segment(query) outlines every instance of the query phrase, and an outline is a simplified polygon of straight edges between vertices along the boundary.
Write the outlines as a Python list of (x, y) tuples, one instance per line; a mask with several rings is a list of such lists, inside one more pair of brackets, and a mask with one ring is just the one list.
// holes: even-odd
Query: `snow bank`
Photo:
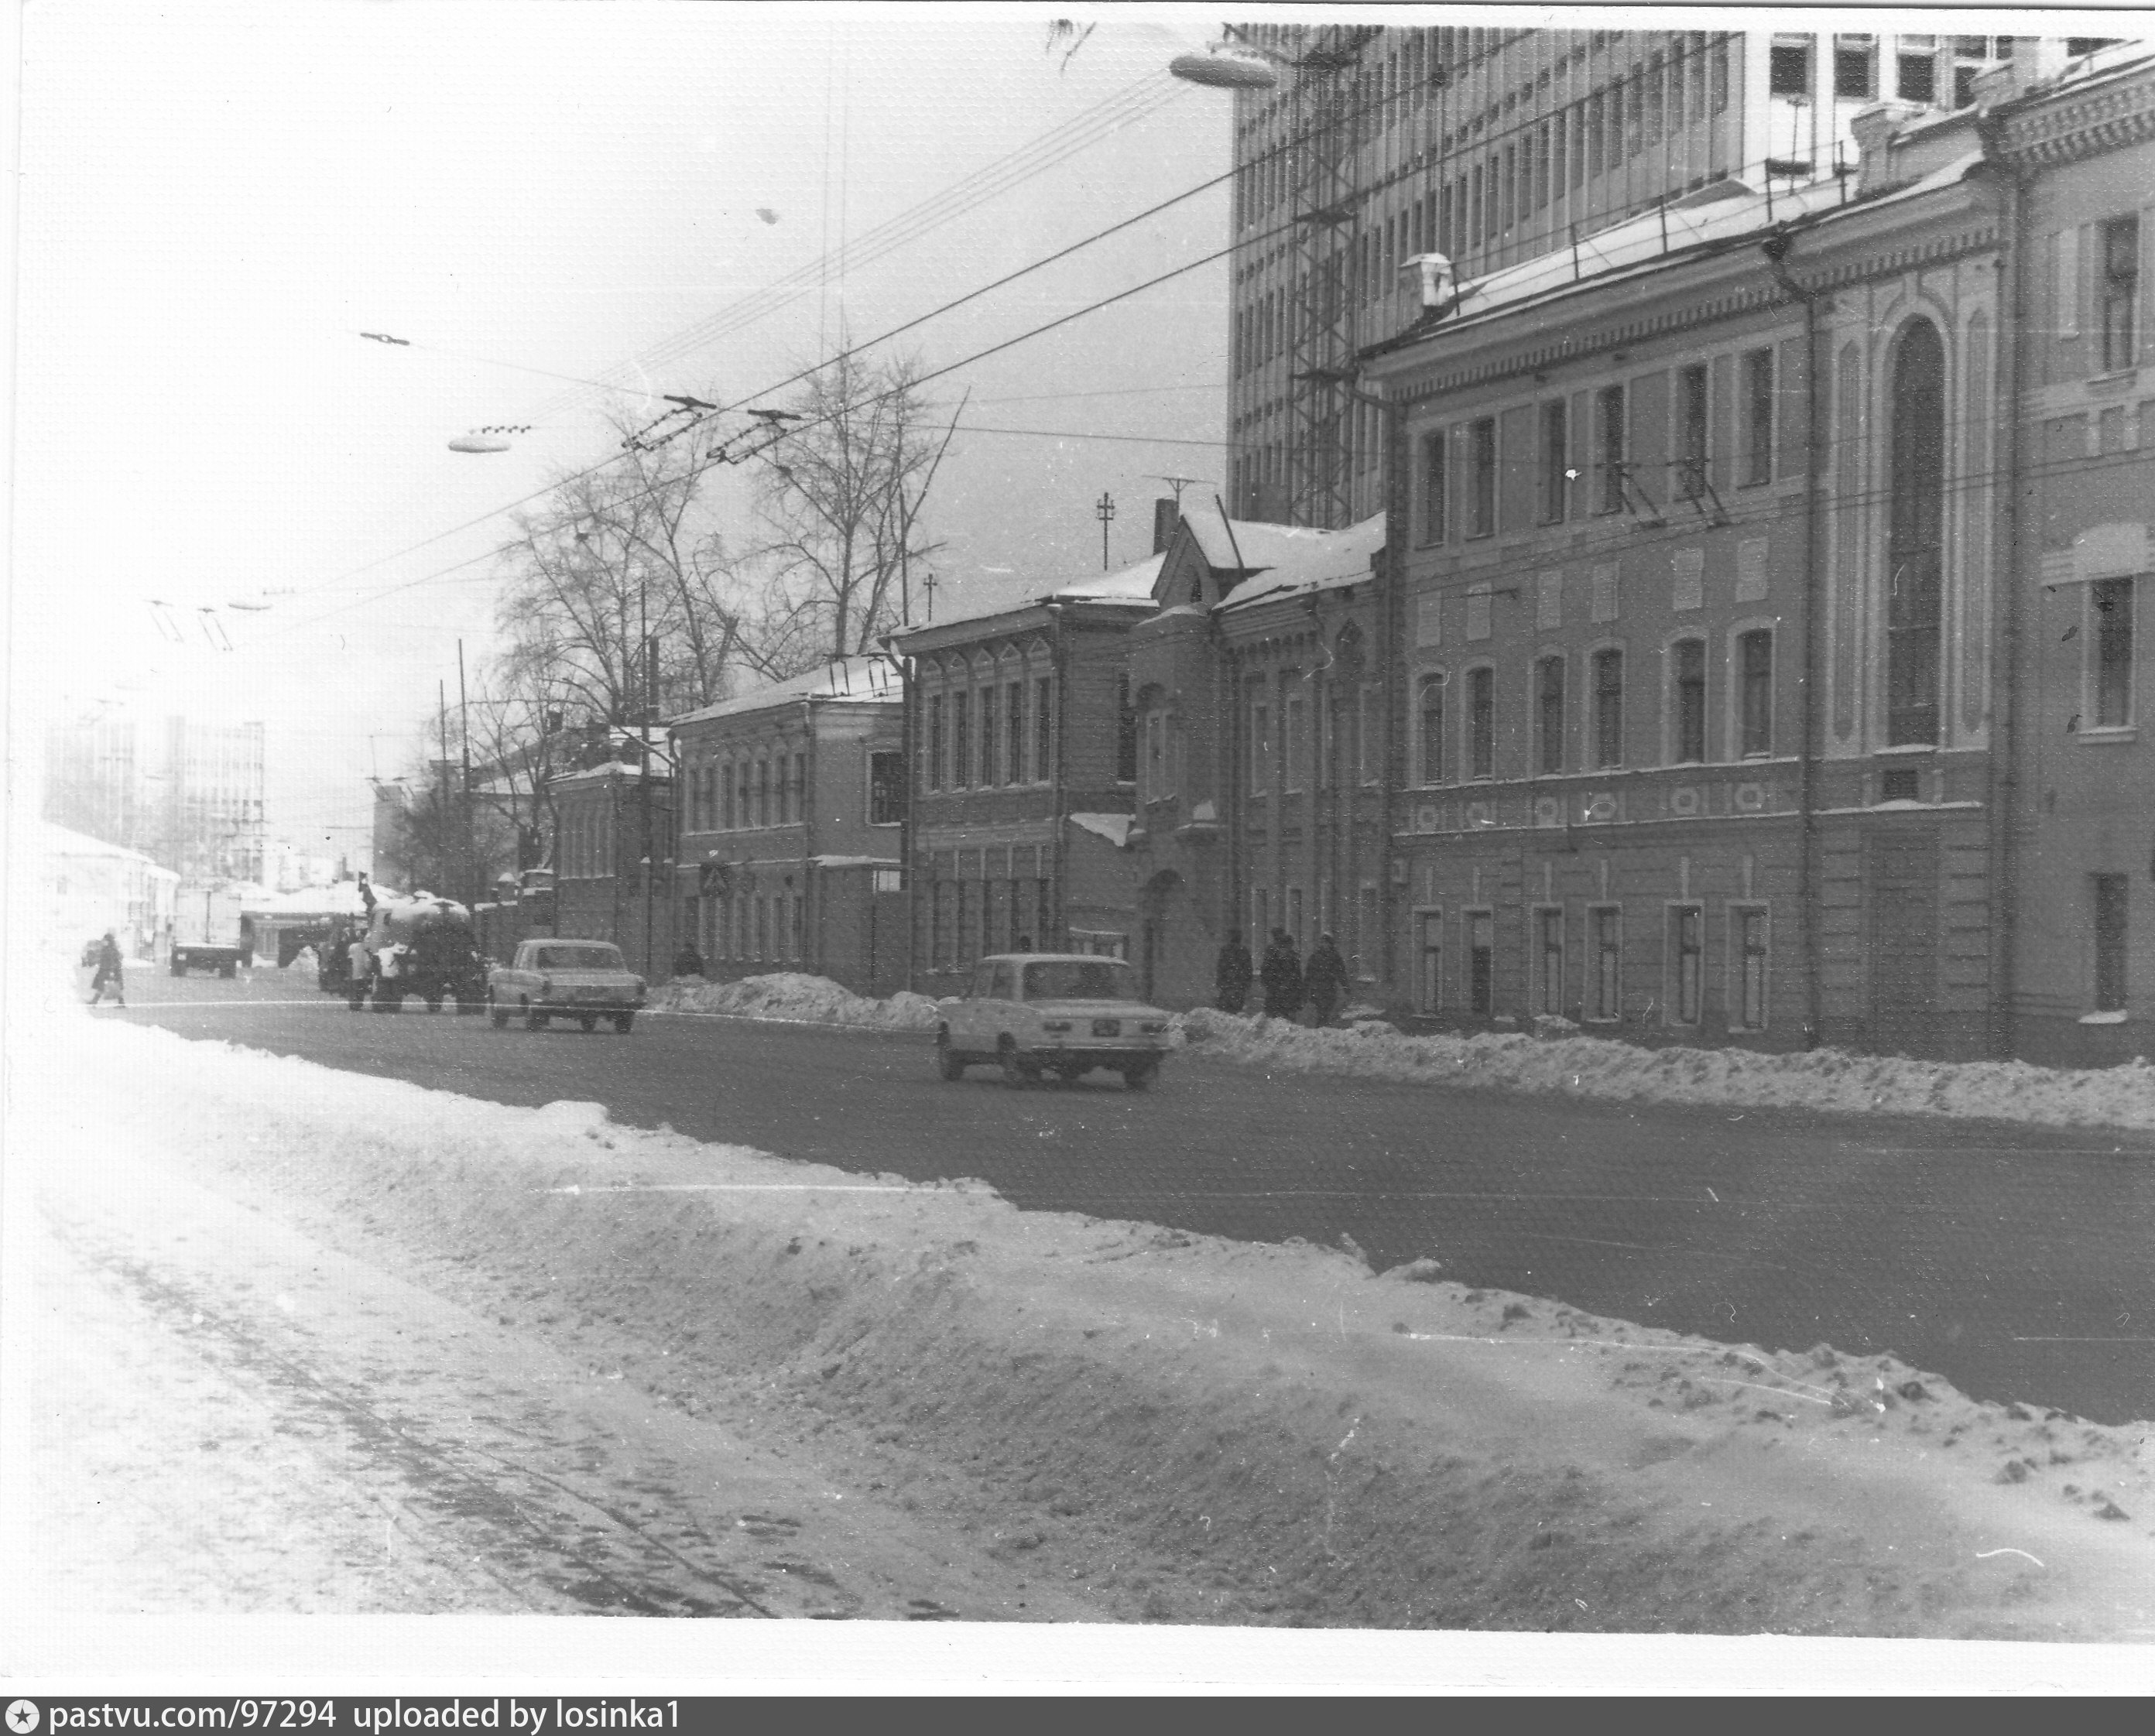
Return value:
[(885, 1000), (864, 997), (827, 978), (803, 973), (781, 972), (714, 983), (696, 977), (678, 978), (657, 986), (648, 993), (648, 1006), (653, 1011), (725, 1014), (770, 1020), (910, 1030), (934, 1029), (936, 1002), (927, 997), (903, 991)]
[[(1892, 1359), (1728, 1347), (1449, 1283), (1430, 1261), (1379, 1275), (1344, 1250), (1248, 1245), (1066, 1214), (1021, 1213), (979, 1183), (929, 1187), (616, 1126), (592, 1104), (503, 1106), (86, 1017), (62, 1022), (63, 1065), (18, 1075), (60, 1113), (208, 1170), (218, 1189), (276, 1209), (611, 1368), (690, 1413), (742, 1420), (776, 1401), (874, 1442), (883, 1500), (950, 1502), (976, 1518), (983, 1544), (1124, 1597), (1134, 1619), (1335, 1625), (2119, 1639), (2155, 1628), (2155, 1463), (2146, 1424), (2112, 1428), (1971, 1400)], [(125, 1077), (131, 1089), (69, 1104), (58, 1080)]]
[(1827, 1050), (1769, 1055), (1738, 1049), (1645, 1048), (1594, 1036), (1501, 1034), (1409, 1037), (1378, 1021), (1322, 1029), (1200, 1009), (1177, 1017), (1183, 1040), (1222, 1058), (1260, 1068), (1636, 1101), (1796, 1107), (1840, 1111), (1940, 1114), (2062, 1125), (2155, 1129), (2155, 1068), (2144, 1059), (2100, 1071), (2050, 1069), (2017, 1062), (1942, 1063)]
[[(1805, 1108), (1830, 1111), (1946, 1115), (2053, 1125), (2155, 1129), (2155, 1068), (2143, 1058), (2107, 1069), (2055, 1070), (2016, 1062), (1941, 1063), (1834, 1050), (1768, 1054), (1738, 1049), (1649, 1048), (1576, 1032), (1568, 1021), (1548, 1020), (1540, 1035), (1404, 1036), (1369, 1007), (1351, 1007), (1349, 1024), (1324, 1029), (1200, 1008), (1174, 1017), (1175, 1039), (1216, 1059), (1257, 1068), (1615, 1100)], [(862, 996), (826, 978), (788, 971), (714, 984), (693, 977), (674, 980), (651, 991), (653, 1009), (912, 1031), (934, 1029), (936, 1001), (907, 991), (882, 1000)]]

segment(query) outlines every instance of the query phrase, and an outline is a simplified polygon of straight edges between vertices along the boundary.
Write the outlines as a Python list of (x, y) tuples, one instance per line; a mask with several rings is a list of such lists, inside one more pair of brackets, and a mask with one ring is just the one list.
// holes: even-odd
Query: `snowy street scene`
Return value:
[(2155, 573), (2155, 28), (2137, 13), (1842, 13), (1267, 6), (1247, 21), (1167, 5), (340, 4), (81, 3), (20, 13), (0, 1210), (0, 1682), (12, 1736), (67, 1728), (72, 1695), (566, 1695), (692, 1704), (748, 1693), (2114, 1692), (2155, 1688), (2155, 750), (2140, 580)]

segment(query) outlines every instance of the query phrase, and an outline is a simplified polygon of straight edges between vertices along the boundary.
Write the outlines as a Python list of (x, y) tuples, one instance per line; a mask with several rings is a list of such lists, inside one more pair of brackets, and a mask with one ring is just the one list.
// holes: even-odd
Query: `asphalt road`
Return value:
[(602, 1101), (617, 1119), (859, 1170), (985, 1180), (1019, 1206), (1144, 1220), (1238, 1239), (1354, 1241), (1380, 1266), (1430, 1256), (1458, 1281), (1558, 1298), (1589, 1312), (1765, 1347), (1887, 1350), (1982, 1397), (2050, 1406), (2104, 1422), (2155, 1417), (2155, 1140), (1936, 1119), (1602, 1104), (1298, 1074), (1274, 1077), (1183, 1053), (1148, 1094), (1100, 1075), (1074, 1087), (1010, 1090), (986, 1068), (952, 1085), (939, 1081), (927, 1037), (683, 1016), (642, 1017), (633, 1033), (494, 1031), (480, 1017), (351, 1013), (296, 973), (263, 972), (250, 982), (136, 974), (125, 1018), (514, 1104), (572, 1098)]

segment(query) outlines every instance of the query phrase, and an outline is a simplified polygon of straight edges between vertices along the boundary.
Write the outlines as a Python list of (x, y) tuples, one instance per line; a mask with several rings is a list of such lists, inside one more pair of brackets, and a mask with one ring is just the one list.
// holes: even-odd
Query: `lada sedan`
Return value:
[(1007, 1083), (1020, 1088), (1050, 1075), (1067, 1083), (1097, 1068), (1118, 1071), (1130, 1090), (1145, 1089), (1155, 1078), (1169, 1045), (1169, 1014), (1139, 1001), (1134, 971), (1123, 960), (1086, 955), (1014, 954), (979, 960), (968, 993), (941, 1001), (936, 1043), (941, 1076), (956, 1081), (969, 1064), (999, 1064)]
[(495, 965), (488, 975), (487, 1005), (494, 1027), (505, 1027), (512, 1017), (521, 1015), (527, 1030), (543, 1030), (555, 1017), (575, 1017), (587, 1032), (602, 1018), (610, 1018), (618, 1033), (631, 1031), (634, 1013), (645, 1004), (644, 979), (627, 970), (619, 947), (605, 942), (549, 939), (521, 941), (509, 965)]

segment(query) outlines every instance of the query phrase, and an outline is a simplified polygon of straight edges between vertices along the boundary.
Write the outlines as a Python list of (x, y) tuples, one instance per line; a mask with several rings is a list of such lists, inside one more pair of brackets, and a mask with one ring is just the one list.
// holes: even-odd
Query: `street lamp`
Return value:
[(1169, 63), (1170, 74), (1188, 82), (1211, 87), (1238, 90), (1270, 89), (1278, 84), (1278, 74), (1272, 66), (1246, 54), (1236, 51), (1225, 44), (1216, 44), (1202, 54), (1185, 54), (1175, 57)]

